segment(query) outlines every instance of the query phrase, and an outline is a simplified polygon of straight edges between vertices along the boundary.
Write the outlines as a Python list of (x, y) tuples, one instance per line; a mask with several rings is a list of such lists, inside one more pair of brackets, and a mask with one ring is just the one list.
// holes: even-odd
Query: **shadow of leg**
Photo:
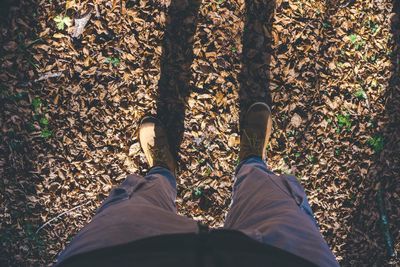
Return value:
[(272, 47), (271, 32), (273, 19), (274, 15), (275, 1), (260, 0), (254, 1), (250, 0), (246, 0), (246, 19), (243, 36), (243, 40), (242, 67), (239, 79), (240, 85), (239, 100), (240, 98), (240, 126), (243, 116), (251, 104), (258, 101), (265, 102), (271, 106), (272, 102), (269, 87), (269, 67), (271, 59)]
[(193, 44), (198, 12), (201, 2), (200, 0), (172, 0), (167, 17), (167, 24), (163, 44), (163, 54), (161, 60), (161, 74), (159, 82), (159, 93), (157, 103), (157, 115), (166, 127), (170, 143), (176, 157), (177, 156), (183, 135), (184, 125), (185, 109), (186, 101), (191, 91), (190, 79), (191, 75), (191, 66), (193, 59)]
[[(348, 237), (346, 243), (347, 245), (344, 266), (352, 266), (354, 263), (350, 261), (353, 253), (357, 254), (359, 258), (364, 259), (361, 265), (387, 266), (398, 266), (399, 260), (396, 256), (400, 250), (399, 236), (400, 201), (398, 194), (400, 190), (400, 109), (400, 21), (400, 1), (392, 1), (394, 15), (391, 24), (393, 51), (391, 59), (392, 67), (392, 71), (388, 86), (385, 93), (385, 110), (380, 119), (385, 122), (380, 128), (380, 133), (375, 137), (376, 143), (375, 145), (382, 146), (380, 152), (374, 155), (374, 159), (368, 171), (367, 178), (360, 184), (355, 185), (360, 188), (360, 190), (356, 206), (352, 214), (351, 233)], [(355, 252), (350, 249), (356, 247), (360, 247), (359, 251)]]

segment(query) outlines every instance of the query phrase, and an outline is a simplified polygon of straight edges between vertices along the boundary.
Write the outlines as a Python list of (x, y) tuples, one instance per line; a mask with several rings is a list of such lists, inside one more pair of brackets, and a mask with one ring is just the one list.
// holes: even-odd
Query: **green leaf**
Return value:
[(39, 122), (41, 126), (47, 126), (49, 123), (48, 119), (46, 117), (42, 117)]
[(367, 99), (367, 95), (365, 91), (362, 89), (360, 89), (353, 94), (359, 99)]
[(340, 131), (341, 129), (346, 128), (348, 130), (350, 130), (352, 124), (351, 119), (349, 114), (340, 114), (338, 115), (337, 116), (337, 121), (339, 128), (338, 130)]
[(194, 189), (193, 188), (192, 195), (193, 193), (193, 197), (198, 198), (200, 198), (203, 194), (203, 188), (199, 187)]
[(109, 64), (110, 63), (115, 67), (119, 65), (120, 63), (120, 59), (115, 57), (108, 57), (105, 59), (105, 63)]
[(50, 130), (46, 128), (42, 130), (41, 133), (41, 137), (46, 138), (50, 138), (52, 135), (52, 131), (50, 131)]
[(32, 102), (32, 106), (35, 112), (42, 104), (42, 102), (40, 98), (37, 97), (33, 99)]
[(358, 35), (354, 34), (351, 34), (349, 37), (349, 39), (353, 44), (356, 43), (358, 39)]
[(373, 149), (375, 153), (378, 153), (382, 151), (384, 147), (384, 140), (383, 136), (379, 135), (375, 135), (375, 136), (370, 138), (367, 142), (372, 149)]
[(70, 26), (72, 25), (72, 20), (67, 16), (66, 16), (59, 15), (55, 17), (54, 20), (56, 22), (56, 26), (58, 30), (64, 30), (65, 26), (69, 27)]

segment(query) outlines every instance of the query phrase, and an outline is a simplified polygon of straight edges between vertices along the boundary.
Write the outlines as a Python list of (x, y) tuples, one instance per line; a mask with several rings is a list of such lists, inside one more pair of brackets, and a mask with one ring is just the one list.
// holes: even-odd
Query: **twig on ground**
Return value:
[(38, 79), (34, 80), (34, 82), (38, 82), (44, 80), (48, 80), (46, 79), (58, 77), (62, 75), (62, 72), (58, 72), (54, 73), (49, 72), (47, 73), (46, 73), (39, 77)]
[(49, 220), (42, 225), (37, 229), (36, 234), (42, 229), (48, 225), (52, 222), (64, 215), (73, 211), (80, 208), (81, 207), (85, 205), (86, 205), (92, 201), (92, 199), (86, 202), (81, 204), (61, 213), (55, 217)]

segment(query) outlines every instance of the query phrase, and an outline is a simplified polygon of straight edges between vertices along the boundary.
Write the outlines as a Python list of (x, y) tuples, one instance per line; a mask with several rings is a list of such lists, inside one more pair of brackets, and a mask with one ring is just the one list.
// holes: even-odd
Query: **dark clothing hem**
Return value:
[(214, 231), (197, 234), (194, 233), (165, 235), (142, 239), (127, 244), (109, 247), (73, 256), (60, 263), (56, 266), (150, 266), (185, 266), (189, 267), (194, 266), (214, 266), (218, 267), (253, 266), (316, 266), (316, 265), (302, 258), (278, 248), (258, 242), (238, 231), (230, 230), (212, 230)]

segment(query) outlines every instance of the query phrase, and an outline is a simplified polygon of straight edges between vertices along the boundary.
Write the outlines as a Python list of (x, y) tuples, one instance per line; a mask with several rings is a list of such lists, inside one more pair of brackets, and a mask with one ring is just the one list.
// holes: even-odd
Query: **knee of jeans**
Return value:
[(113, 204), (115, 204), (124, 200), (125, 200), (129, 199), (129, 195), (127, 191), (123, 188), (116, 188), (114, 189), (113, 189), (108, 198), (104, 201), (100, 207), (97, 212), (98, 213), (105, 209), (107, 207)]

